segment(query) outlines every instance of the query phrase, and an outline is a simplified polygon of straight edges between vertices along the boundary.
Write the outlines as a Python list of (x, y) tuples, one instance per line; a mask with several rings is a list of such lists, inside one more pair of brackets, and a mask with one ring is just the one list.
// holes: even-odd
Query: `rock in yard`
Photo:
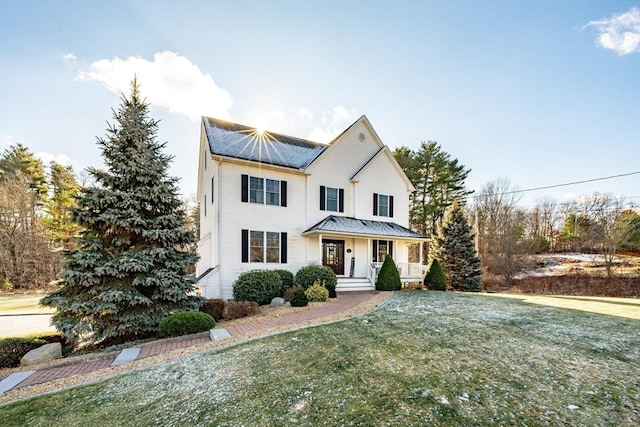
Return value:
[(23, 356), (20, 362), (20, 366), (29, 366), (41, 363), (50, 360), (57, 359), (62, 357), (61, 348), (61, 343), (57, 342), (53, 343), (46, 344), (38, 348), (32, 350)]
[(283, 298), (277, 297), (275, 298), (273, 298), (270, 304), (270, 306), (274, 307), (276, 306), (280, 306), (284, 305), (285, 301)]

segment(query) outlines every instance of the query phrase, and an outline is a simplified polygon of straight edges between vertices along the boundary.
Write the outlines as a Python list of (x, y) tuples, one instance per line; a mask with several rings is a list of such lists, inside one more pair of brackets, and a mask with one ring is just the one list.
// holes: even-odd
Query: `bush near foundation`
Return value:
[(294, 288), (293, 295), (290, 301), (291, 306), (294, 307), (303, 307), (308, 305), (308, 299), (305, 293), (305, 289), (301, 287), (297, 287), (299, 288)]
[(317, 281), (324, 285), (329, 292), (329, 298), (334, 298), (337, 296), (336, 292), (337, 278), (334, 272), (328, 267), (316, 265), (302, 267), (295, 275), (295, 284), (306, 289), (312, 286)]
[(279, 273), (273, 270), (253, 270), (243, 273), (238, 277), (233, 286), (233, 296), (236, 301), (253, 301), (261, 305), (269, 304), (273, 298), (278, 297), (282, 295), (282, 281)]
[(427, 272), (424, 279), (424, 285), (430, 290), (447, 291), (447, 280), (443, 270), (438, 260), (434, 259), (430, 264)]
[(223, 319), (224, 310), (225, 306), (225, 301), (222, 299), (207, 299), (203, 305), (200, 309), (200, 311), (209, 315), (216, 321)]
[(215, 320), (208, 314), (200, 312), (179, 312), (171, 315), (161, 321), (158, 328), (158, 332), (161, 337), (173, 337), (207, 331), (215, 326)]

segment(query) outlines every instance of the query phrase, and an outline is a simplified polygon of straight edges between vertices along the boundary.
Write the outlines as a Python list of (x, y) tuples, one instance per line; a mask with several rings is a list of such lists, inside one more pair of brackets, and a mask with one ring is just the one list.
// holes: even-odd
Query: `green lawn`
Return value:
[(555, 425), (576, 426), (634, 426), (640, 423), (640, 320), (533, 304), (516, 299), (456, 293), (401, 292), (376, 312), (342, 322), (288, 333), (240, 345), (221, 352), (198, 355), (87, 386), (0, 407), (0, 425), (59, 426), (82, 425), (121, 426), (174, 426), (201, 425), (224, 426), (343, 426), (428, 426), (510, 426)]
[(39, 305), (39, 301), (45, 294), (39, 294), (37, 295), (0, 295), (0, 315), (5, 314), (29, 314), (52, 313), (55, 311), (47, 307), (43, 307)]

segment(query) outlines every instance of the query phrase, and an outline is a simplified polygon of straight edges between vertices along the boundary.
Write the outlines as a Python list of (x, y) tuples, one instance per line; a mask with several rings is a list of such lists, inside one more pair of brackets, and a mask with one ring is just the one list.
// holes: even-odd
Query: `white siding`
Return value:
[[(294, 273), (305, 264), (305, 238), (300, 235), (306, 229), (304, 217), (305, 195), (305, 175), (282, 171), (248, 166), (230, 162), (222, 162), (219, 167), (218, 186), (222, 189), (219, 195), (219, 205), (225, 207), (220, 210), (218, 243), (219, 249), (220, 281), (222, 298), (232, 298), (232, 284), (240, 273), (254, 269), (287, 269)], [(288, 232), (287, 256), (287, 263), (242, 263), (241, 246), (241, 229), (272, 232)], [(287, 207), (241, 202), (241, 174), (262, 178), (287, 181)]]

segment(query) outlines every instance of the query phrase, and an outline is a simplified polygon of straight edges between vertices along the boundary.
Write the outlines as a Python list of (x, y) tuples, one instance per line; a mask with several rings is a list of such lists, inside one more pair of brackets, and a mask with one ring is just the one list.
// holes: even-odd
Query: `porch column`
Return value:
[(423, 260), (423, 246), (424, 242), (421, 241), (419, 244), (419, 259), (420, 267), (422, 270)]
[(318, 238), (319, 240), (318, 246), (319, 254), (318, 261), (319, 259), (319, 265), (323, 265), (323, 255), (322, 234), (319, 234)]

